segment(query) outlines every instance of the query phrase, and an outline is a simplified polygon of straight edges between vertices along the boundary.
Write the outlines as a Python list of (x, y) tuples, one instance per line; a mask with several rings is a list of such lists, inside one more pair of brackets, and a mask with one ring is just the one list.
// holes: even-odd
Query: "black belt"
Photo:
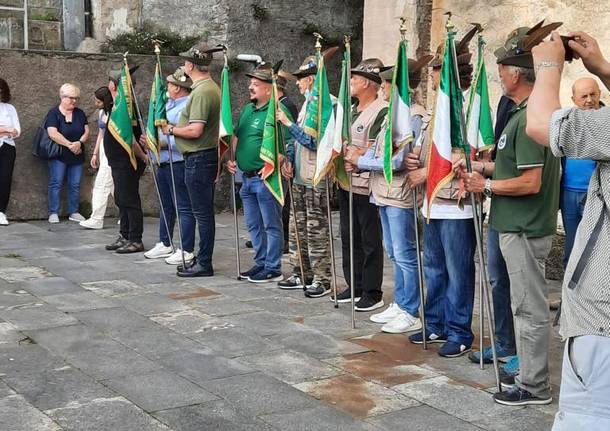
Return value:
[[(158, 166), (162, 167), (169, 166), (170, 164), (170, 162), (163, 162)], [(178, 161), (172, 162), (173, 165), (180, 164), (184, 164), (184, 160), (180, 160), (182, 161)]]
[(243, 176), (247, 178), (259, 177), (260, 176), (259, 171), (255, 170), (251, 171), (245, 171), (243, 172)]

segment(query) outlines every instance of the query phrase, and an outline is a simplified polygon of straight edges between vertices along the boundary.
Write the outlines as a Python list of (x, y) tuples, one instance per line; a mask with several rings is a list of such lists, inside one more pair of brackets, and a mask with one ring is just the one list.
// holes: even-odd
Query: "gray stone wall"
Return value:
[[(80, 107), (88, 115), (91, 137), (85, 148), (86, 161), (81, 187), (81, 202), (89, 203), (91, 199), (91, 190), (95, 172), (88, 164), (97, 136), (96, 114), (93, 104), (93, 92), (99, 87), (108, 83), (107, 72), (112, 65), (121, 61), (120, 56), (91, 55), (59, 52), (0, 50), (0, 76), (9, 82), (13, 96), (12, 102), (18, 111), (23, 133), (16, 143), (17, 155), (11, 197), (8, 209), (8, 216), (12, 219), (38, 219), (47, 217), (47, 170), (45, 162), (36, 158), (31, 155), (32, 140), (37, 128), (50, 108), (58, 103), (58, 90), (62, 83), (69, 82), (75, 84), (81, 89), (81, 98)], [(146, 113), (154, 64), (154, 58), (145, 56), (132, 56), (129, 63), (142, 65), (135, 76), (138, 80), (137, 92), (141, 109)], [(141, 183), (141, 191), (145, 214), (157, 214), (156, 198), (150, 175), (148, 172)], [(166, 72), (178, 65), (179, 59), (167, 57), (164, 61)], [(111, 204), (109, 215), (115, 211)]]
[[(63, 12), (63, 0), (29, 0), (28, 7), (29, 18), (28, 22), (29, 40), (29, 49), (59, 50), (63, 48), (62, 28)], [(23, 12), (15, 11), (0, 10), (0, 48), (23, 48), (24, 44), (23, 35)], [(23, 7), (23, 0), (5, 0), (1, 2), (1, 6), (19, 7)]]

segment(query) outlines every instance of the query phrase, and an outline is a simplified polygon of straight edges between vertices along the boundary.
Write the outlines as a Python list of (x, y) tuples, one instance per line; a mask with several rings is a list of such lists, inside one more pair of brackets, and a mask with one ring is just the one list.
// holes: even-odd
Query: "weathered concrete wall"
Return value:
[[(0, 50), (0, 76), (9, 83), (22, 128), (22, 135), (17, 141), (17, 156), (11, 198), (8, 210), (8, 217), (14, 219), (26, 219), (47, 218), (47, 170), (45, 162), (31, 156), (32, 141), (35, 131), (50, 108), (59, 102), (58, 91), (62, 83), (70, 81), (81, 88), (81, 100), (80, 107), (89, 115), (89, 125), (92, 131), (90, 140), (85, 147), (86, 161), (81, 187), (81, 201), (90, 202), (92, 182), (96, 173), (88, 165), (97, 134), (96, 117), (92, 99), (93, 93), (98, 87), (107, 84), (107, 70), (121, 59), (117, 56), (87, 55), (59, 52), (48, 52), (5, 50)], [(137, 92), (142, 109), (146, 111), (154, 63), (153, 57), (133, 56), (130, 63), (142, 65), (136, 75), (138, 79)], [(145, 213), (156, 213), (156, 198), (149, 173), (140, 184)], [(164, 65), (168, 72), (180, 61), (174, 58), (167, 58)]]
[[(453, 22), (458, 30), (458, 37), (468, 29), (471, 22), (480, 22), (485, 29), (484, 34), (487, 44), (485, 58), (488, 72), (491, 103), (495, 107), (501, 94), (495, 63), (494, 50), (503, 44), (509, 32), (520, 26), (530, 26), (545, 17), (547, 22), (560, 21), (564, 23), (560, 30), (563, 35), (572, 30), (584, 30), (590, 32), (600, 41), (600, 45), (607, 56), (610, 56), (610, 27), (594, 23), (607, 23), (610, 19), (610, 0), (592, 2), (581, 0), (566, 2), (555, 0), (546, 0), (535, 2), (523, 0), (462, 0), (458, 1), (444, 0), (427, 0), (433, 4), (429, 29), (431, 36), (427, 49), (432, 53), (443, 39), (445, 32), (445, 13), (450, 10), (453, 14)], [(412, 47), (426, 29), (426, 24), (418, 25), (417, 20), (421, 21), (422, 15), (416, 6), (422, 3), (418, 0), (366, 0), (364, 19), (364, 50), (366, 56), (375, 54), (393, 62), (392, 57), (399, 36), (398, 29), (400, 16), (406, 16), (410, 25), (408, 37)], [(564, 106), (571, 105), (571, 84), (577, 78), (588, 74), (580, 62), (576, 61), (571, 64), (566, 65), (561, 93), (561, 99)], [(608, 91), (603, 91), (604, 100), (609, 100)], [(476, 52), (475, 41), (471, 45), (472, 53)]]
[[(29, 21), (28, 19), (29, 42), (29, 49), (61, 50), (63, 41), (62, 28), (63, 13), (62, 0), (29, 0), (28, 5)], [(24, 48), (24, 43), (23, 34), (24, 26), (23, 19), (24, 15), (22, 11), (18, 11), (0, 10), (0, 48)], [(0, 3), (4, 6), (21, 8), (23, 5), (23, 0), (5, 0)]]

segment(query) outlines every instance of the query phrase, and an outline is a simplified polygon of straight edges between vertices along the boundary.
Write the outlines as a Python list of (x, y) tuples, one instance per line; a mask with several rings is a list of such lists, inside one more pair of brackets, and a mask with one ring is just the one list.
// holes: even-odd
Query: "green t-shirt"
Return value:
[(192, 91), (186, 104), (182, 111), (178, 122), (177, 127), (184, 127), (191, 123), (204, 123), (204, 127), (202, 135), (196, 139), (188, 139), (176, 137), (176, 144), (181, 153), (185, 154), (218, 147), (219, 133), (220, 109), (220, 87), (211, 79), (203, 79), (195, 82), (192, 86)]
[(491, 226), (500, 233), (521, 233), (530, 238), (538, 238), (556, 233), (557, 214), (559, 202), (560, 178), (559, 172), (560, 160), (552, 155), (551, 149), (539, 145), (526, 135), (526, 117), (527, 99), (511, 111), (509, 119), (497, 143), (497, 152), (493, 179), (498, 180), (519, 177), (525, 169), (543, 167), (541, 186), (540, 190), (537, 194), (525, 196), (508, 196), (494, 195), (491, 202), (490, 221)]
[[(262, 140), (265, 121), (267, 115), (268, 103), (265, 104), (258, 109), (254, 103), (250, 103), (245, 106), (240, 115), (236, 129), (234, 131), (236, 137), (238, 138), (236, 150), (236, 161), (239, 169), (245, 172), (253, 171), (257, 171), (263, 168), (264, 163), (260, 156), (260, 149), (262, 144)], [(285, 146), (289, 136), (288, 128), (282, 125), (281, 129), (284, 142), (280, 149), (281, 154), (285, 154)], [(292, 121), (292, 116), (284, 105), (280, 101), (280, 107)]]

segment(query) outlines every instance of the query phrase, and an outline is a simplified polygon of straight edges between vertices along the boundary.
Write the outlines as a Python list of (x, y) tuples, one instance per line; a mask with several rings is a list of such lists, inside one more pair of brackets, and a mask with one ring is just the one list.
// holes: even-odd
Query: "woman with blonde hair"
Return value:
[(80, 89), (74, 85), (67, 83), (59, 87), (60, 103), (48, 112), (45, 123), (49, 136), (54, 142), (62, 147), (58, 157), (48, 160), (49, 177), (48, 186), (48, 205), (49, 223), (58, 223), (61, 192), (65, 176), (67, 176), (68, 190), (68, 208), (69, 220), (79, 222), (86, 219), (79, 213), (80, 187), (84, 158), (84, 146), (89, 137), (89, 129), (85, 113), (77, 107), (80, 99)]

